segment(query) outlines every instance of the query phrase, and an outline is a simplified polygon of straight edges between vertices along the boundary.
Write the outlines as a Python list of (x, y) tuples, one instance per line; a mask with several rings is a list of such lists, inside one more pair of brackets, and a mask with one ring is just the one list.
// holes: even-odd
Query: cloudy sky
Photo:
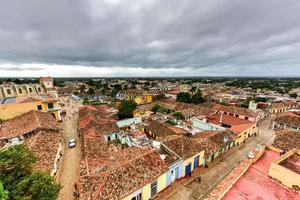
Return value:
[(42, 75), (61, 76), (92, 76), (96, 77), (127, 76), (300, 76), (300, 0), (253, 0), (249, 1), (235, 0), (99, 0), (1, 0), (0, 5), (0, 76), (38, 76)]

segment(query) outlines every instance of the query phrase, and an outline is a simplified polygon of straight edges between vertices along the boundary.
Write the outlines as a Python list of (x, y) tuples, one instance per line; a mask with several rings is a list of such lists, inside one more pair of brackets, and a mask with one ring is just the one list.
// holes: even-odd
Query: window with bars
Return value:
[(155, 196), (157, 193), (157, 181), (156, 181), (152, 183), (151, 184), (151, 198)]

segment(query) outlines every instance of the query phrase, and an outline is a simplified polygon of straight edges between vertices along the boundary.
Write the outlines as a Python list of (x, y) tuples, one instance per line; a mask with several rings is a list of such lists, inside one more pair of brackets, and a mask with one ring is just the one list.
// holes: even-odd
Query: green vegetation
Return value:
[(287, 93), (294, 88), (296, 88), (300, 87), (300, 82), (298, 81), (288, 79), (286, 80), (271, 79), (261, 80), (242, 79), (238, 79), (233, 81), (225, 83), (226, 86), (233, 86), (239, 88), (251, 88), (252, 90), (256, 90), (260, 89), (265, 90), (275, 91), (280, 94), (284, 94)]
[(177, 112), (173, 113), (173, 116), (178, 120), (184, 120), (185, 119), (184, 115), (180, 112)]
[(177, 94), (177, 96), (176, 101), (178, 102), (187, 103), (191, 103), (191, 94), (188, 92), (181, 92)]
[(169, 109), (164, 107), (157, 104), (153, 106), (155, 107), (152, 108), (152, 110), (154, 113), (160, 112), (161, 113), (168, 114), (172, 111)]
[(137, 105), (134, 101), (130, 100), (122, 100), (120, 105), (118, 109), (118, 117), (119, 119), (132, 118), (133, 116), (133, 111), (136, 109)]
[(9, 192), (6, 190), (4, 190), (3, 184), (0, 179), (0, 200), (7, 200), (9, 195)]
[(198, 91), (193, 95), (192, 95), (188, 92), (182, 92), (178, 93), (176, 100), (178, 102), (188, 103), (199, 104), (205, 102), (205, 99), (204, 99), (200, 90), (196, 90)]
[(56, 79), (55, 78), (53, 82), (54, 86), (61, 87), (65, 87), (65, 84), (63, 80)]
[(1, 189), (1, 183), (0, 186), (0, 197), (8, 195), (8, 199), (19, 200), (55, 200), (57, 196), (59, 189), (59, 185), (56, 184), (54, 178), (47, 173), (43, 172), (35, 172), (32, 170), (32, 166), (37, 159), (34, 154), (27, 149), (24, 145), (16, 145), (18, 146), (13, 146), (6, 149), (2, 149), (0, 152), (0, 180), (2, 181), (4, 188)]

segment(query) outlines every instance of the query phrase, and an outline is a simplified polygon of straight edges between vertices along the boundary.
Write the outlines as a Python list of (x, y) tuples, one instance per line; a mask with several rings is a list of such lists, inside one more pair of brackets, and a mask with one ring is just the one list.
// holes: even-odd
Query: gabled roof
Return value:
[(143, 149), (133, 147), (121, 151), (120, 155), (111, 155), (117, 159), (112, 160), (117, 162), (117, 164), (112, 165), (112, 167), (105, 168), (99, 172), (96, 172), (87, 176), (82, 177), (82, 182), (81, 193), (83, 198), (93, 197), (90, 199), (100, 199), (107, 200), (116, 199), (121, 199), (127, 196), (138, 189), (156, 180), (157, 178), (168, 170), (168, 167), (165, 162), (161, 159), (159, 155), (156, 151)]
[(179, 137), (176, 137), (176, 138), (172, 140), (164, 141), (163, 143), (169, 148), (182, 158), (185, 159), (189, 158), (198, 153), (204, 150), (204, 148), (201, 144), (196, 141), (191, 137), (183, 136)]
[(57, 121), (55, 119), (50, 113), (37, 111), (30, 111), (14, 118), (4, 121), (0, 126), (0, 139), (8, 139), (26, 134), (27, 133), (37, 130), (57, 130), (59, 129)]
[(174, 131), (169, 128), (165, 124), (158, 122), (154, 120), (155, 121), (151, 121), (149, 127), (148, 127), (150, 131), (151, 131), (153, 135), (154, 134), (159, 137), (165, 137), (167, 136), (177, 134)]

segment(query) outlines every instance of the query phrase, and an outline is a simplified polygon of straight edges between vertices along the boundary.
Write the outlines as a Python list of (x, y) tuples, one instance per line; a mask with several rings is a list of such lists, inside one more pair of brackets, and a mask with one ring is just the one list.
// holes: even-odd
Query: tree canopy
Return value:
[(32, 170), (32, 166), (37, 159), (36, 156), (23, 145), (17, 145), (4, 149), (0, 150), (0, 180), (2, 181), (4, 189), (2, 189), (0, 184), (0, 195), (8, 195), (8, 199), (25, 200), (55, 200), (57, 196), (59, 189), (59, 185), (55, 181), (48, 173), (44, 172), (35, 172)]
[(134, 101), (130, 100), (122, 100), (120, 105), (118, 109), (118, 117), (119, 119), (132, 118), (133, 116), (133, 111), (136, 109), (137, 105)]
[(197, 93), (196, 91), (194, 95), (192, 95), (188, 92), (182, 92), (178, 93), (176, 100), (178, 102), (188, 103), (199, 104), (204, 102), (205, 100), (202, 95), (201, 91), (198, 88)]

